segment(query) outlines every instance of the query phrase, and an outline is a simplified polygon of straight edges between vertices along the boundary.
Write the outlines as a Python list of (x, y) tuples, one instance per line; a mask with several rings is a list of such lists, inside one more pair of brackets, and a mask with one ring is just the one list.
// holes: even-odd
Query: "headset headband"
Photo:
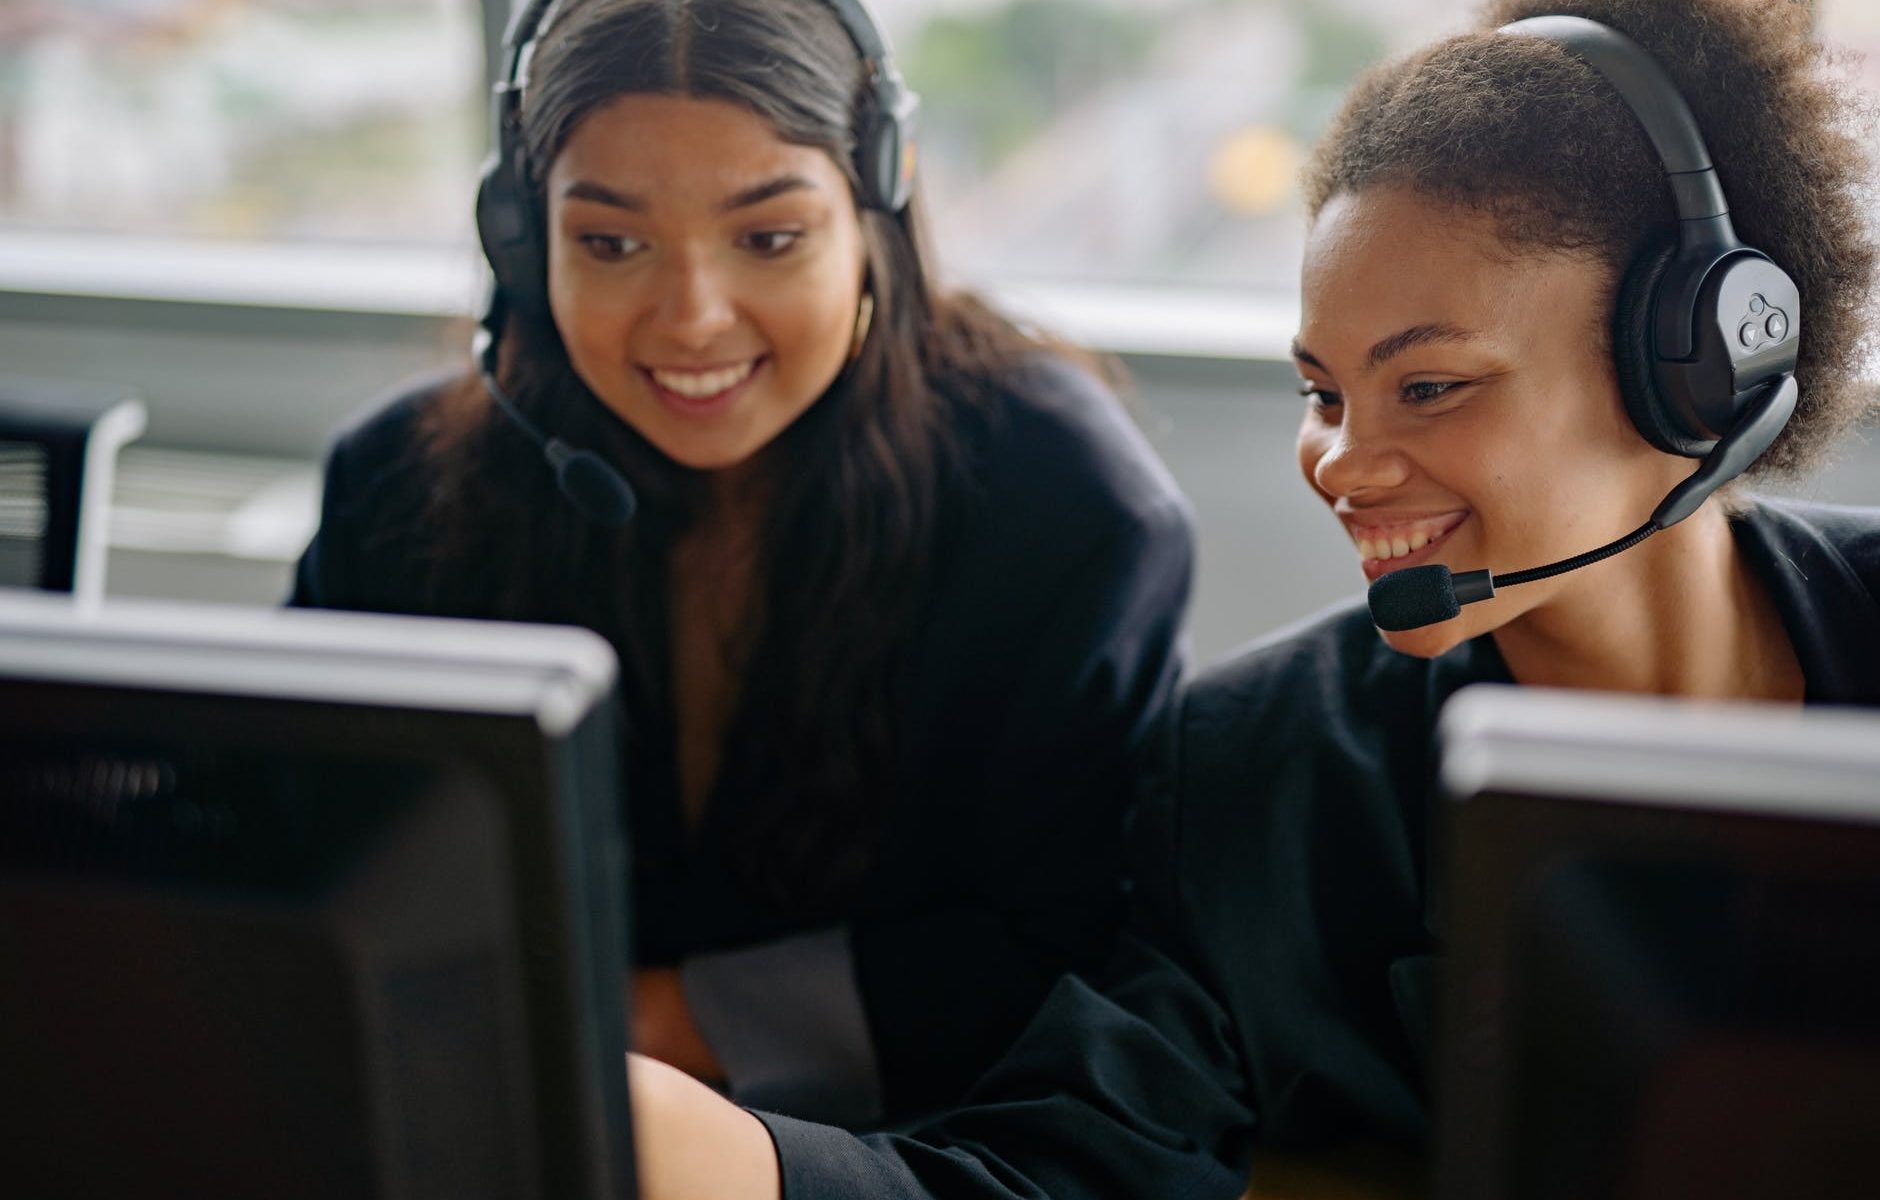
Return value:
[(1620, 32), (1588, 19), (1560, 14), (1523, 19), (1500, 27), (1499, 33), (1539, 38), (1559, 46), (1603, 77), (1633, 114), (1651, 142), (1665, 172), (1681, 226), (1680, 239), (1736, 242), (1721, 186), (1694, 116), (1679, 90), (1649, 53)]
[[(530, 0), (514, 12), (503, 38), (503, 75), (498, 89), (510, 88), (519, 93), (528, 85), (528, 66), (540, 35), (552, 27), (565, 0)], [(878, 27), (861, 0), (827, 0), (827, 6), (834, 14), (857, 51), (872, 79), (884, 79), (894, 74), (888, 47)]]

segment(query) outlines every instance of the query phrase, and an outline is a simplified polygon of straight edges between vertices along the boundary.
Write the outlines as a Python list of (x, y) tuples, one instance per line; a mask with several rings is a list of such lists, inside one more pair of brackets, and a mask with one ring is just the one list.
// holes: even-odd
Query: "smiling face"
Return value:
[[(1691, 464), (1652, 449), (1629, 424), (1608, 350), (1608, 272), (1587, 256), (1509, 252), (1486, 217), (1436, 206), (1403, 188), (1375, 188), (1336, 196), (1325, 205), (1310, 233), (1303, 267), (1303, 319), (1294, 354), (1308, 398), (1297, 451), (1305, 477), (1343, 523), (1368, 580), (1402, 567), (1437, 561), (1455, 570), (1517, 571), (1587, 551), (1636, 527)], [(1558, 578), (1509, 588), (1440, 625), (1383, 635), (1398, 650), (1428, 657), (1595, 586), (1602, 572), (1625, 567), (1613, 560)]]
[(730, 468), (748, 461), (815, 403), (844, 367), (854, 337), (865, 259), (859, 219), (845, 175), (824, 151), (782, 141), (762, 117), (725, 101), (636, 93), (621, 97), (581, 121), (547, 175), (548, 277), (553, 316), (576, 373), (609, 408), (673, 461), (702, 471)]

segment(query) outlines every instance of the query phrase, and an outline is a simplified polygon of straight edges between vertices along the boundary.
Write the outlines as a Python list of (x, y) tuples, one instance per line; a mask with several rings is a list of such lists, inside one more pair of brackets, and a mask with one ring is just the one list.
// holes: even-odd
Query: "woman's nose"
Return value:
[(1329, 441), (1313, 467), (1313, 479), (1320, 490), (1333, 498), (1348, 497), (1390, 489), (1406, 482), (1410, 475), (1409, 461), (1402, 451), (1375, 431), (1367, 430), (1348, 419), (1330, 433)]
[(737, 306), (728, 282), (713, 264), (692, 259), (674, 263), (658, 282), (661, 292), (659, 300), (660, 323), (667, 336), (686, 346), (704, 348), (736, 323)]

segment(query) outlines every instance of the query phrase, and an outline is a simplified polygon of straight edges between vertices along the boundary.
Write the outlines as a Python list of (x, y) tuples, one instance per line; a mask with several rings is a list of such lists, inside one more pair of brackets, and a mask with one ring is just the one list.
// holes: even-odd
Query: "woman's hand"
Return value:
[(724, 1071), (695, 1024), (684, 994), (680, 973), (675, 967), (642, 968), (631, 972), (628, 1002), (630, 1033), (634, 1052), (660, 1060), (708, 1083), (722, 1083)]
[(627, 1063), (640, 1191), (643, 1200), (694, 1200), (702, 1196), (728, 1200), (781, 1200), (781, 1176), (775, 1148), (767, 1130), (755, 1117), (680, 1070), (639, 1054), (628, 1054)]

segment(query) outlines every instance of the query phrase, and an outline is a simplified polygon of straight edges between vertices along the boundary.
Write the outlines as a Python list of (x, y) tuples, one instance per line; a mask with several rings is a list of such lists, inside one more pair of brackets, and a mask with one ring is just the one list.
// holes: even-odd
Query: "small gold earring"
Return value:
[(852, 343), (849, 355), (849, 361), (854, 362), (860, 355), (868, 333), (871, 328), (875, 305), (872, 293), (864, 292), (860, 298)]

